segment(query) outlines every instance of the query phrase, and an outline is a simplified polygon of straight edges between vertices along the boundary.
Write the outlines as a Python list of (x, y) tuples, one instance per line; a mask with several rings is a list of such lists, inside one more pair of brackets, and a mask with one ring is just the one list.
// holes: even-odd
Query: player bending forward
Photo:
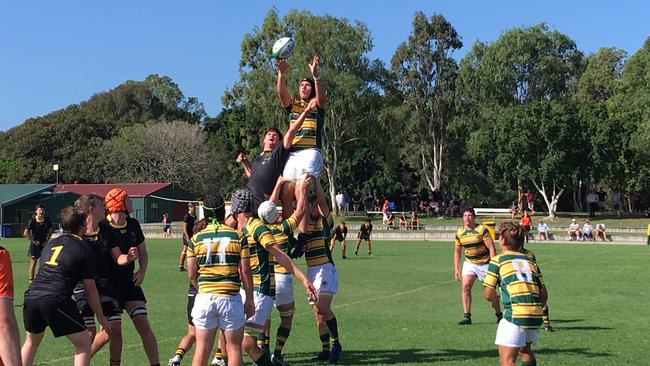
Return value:
[(521, 355), (524, 366), (536, 366), (536, 360), (530, 345), (538, 342), (538, 329), (542, 323), (543, 304), (547, 301), (547, 292), (542, 279), (540, 270), (535, 262), (521, 251), (526, 233), (525, 229), (517, 224), (507, 222), (501, 224), (499, 244), (501, 248), (501, 254), (492, 258), (489, 265), (488, 272), (484, 281), (484, 295), (487, 300), (492, 302), (497, 298), (496, 287), (500, 285), (504, 311), (504, 315), (499, 323), (496, 335), (495, 343), (498, 347), (500, 366), (516, 366), (517, 356)]

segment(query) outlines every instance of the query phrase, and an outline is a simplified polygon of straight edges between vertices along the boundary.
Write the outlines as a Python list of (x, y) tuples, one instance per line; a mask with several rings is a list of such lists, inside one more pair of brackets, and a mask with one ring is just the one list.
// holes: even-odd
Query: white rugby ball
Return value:
[(258, 211), (258, 217), (266, 224), (272, 224), (277, 222), (279, 217), (280, 217), (276, 206), (274, 202), (270, 201), (265, 201), (260, 204)]
[(286, 59), (290, 55), (294, 48), (295, 44), (293, 39), (289, 37), (282, 37), (275, 42), (272, 48), (272, 57), (279, 59)]

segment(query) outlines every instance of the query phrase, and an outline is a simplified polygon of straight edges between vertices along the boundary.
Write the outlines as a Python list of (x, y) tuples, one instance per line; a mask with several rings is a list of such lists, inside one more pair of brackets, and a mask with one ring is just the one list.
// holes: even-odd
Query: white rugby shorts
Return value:
[(275, 275), (275, 305), (276, 307), (294, 302), (294, 295), (292, 275), (291, 274), (277, 273)]
[(315, 148), (313, 149), (304, 149), (291, 152), (285, 165), (283, 172), (283, 177), (287, 179), (296, 179), (303, 178), (307, 174), (313, 175), (315, 177), (319, 177), (321, 171), (324, 165), (322, 154), (320, 150)]
[(331, 295), (338, 293), (338, 275), (335, 266), (331, 263), (326, 263), (321, 265), (310, 267), (307, 270), (307, 278), (311, 281), (319, 296), (322, 294)]
[(243, 328), (245, 320), (244, 309), (242, 300), (239, 295), (233, 296), (224, 296), (206, 293), (200, 293), (196, 295), (194, 306), (191, 313), (195, 327), (201, 329), (210, 329), (219, 328), (225, 331), (234, 331)]
[(472, 275), (476, 277), (481, 281), (483, 281), (487, 273), (488, 268), (488, 264), (475, 264), (465, 260), (462, 267), (462, 271), (461, 276), (467, 276)]
[[(274, 301), (272, 297), (261, 293), (257, 291), (253, 291), (253, 298), (255, 309), (255, 314), (251, 317), (246, 320), (246, 324), (253, 324), (257, 326), (261, 329), (269, 318), (273, 309), (274, 305)], [(240, 289), (240, 296), (245, 303), (246, 295), (244, 289)]]
[(496, 335), (495, 342), (496, 345), (511, 347), (522, 347), (529, 343), (535, 344), (538, 343), (539, 338), (538, 334), (539, 328), (529, 329), (520, 327), (510, 322), (503, 317), (499, 323)]

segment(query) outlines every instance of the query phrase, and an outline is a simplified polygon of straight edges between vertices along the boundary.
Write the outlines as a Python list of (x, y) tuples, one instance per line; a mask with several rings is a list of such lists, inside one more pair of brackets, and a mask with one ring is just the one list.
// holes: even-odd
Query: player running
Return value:
[(484, 296), (488, 301), (493, 302), (497, 299), (496, 287), (500, 285), (504, 308), (504, 315), (499, 323), (496, 335), (495, 343), (498, 347), (500, 366), (515, 366), (518, 355), (522, 357), (523, 365), (531, 366), (536, 365), (536, 360), (530, 345), (538, 342), (538, 329), (542, 322), (542, 308), (547, 299), (547, 292), (538, 265), (530, 258), (521, 252), (526, 232), (524, 228), (517, 224), (507, 222), (500, 225), (500, 242), (501, 254), (492, 258), (489, 264), (489, 268), (484, 283)]
[[(471, 316), (471, 304), (472, 298), (471, 291), (474, 281), (478, 278), (481, 282), (485, 277), (490, 259), (496, 254), (493, 241), (486, 226), (476, 224), (474, 208), (467, 207), (462, 210), (464, 226), (457, 230), (455, 237), (454, 264), (454, 279), (461, 282), (462, 289), (461, 296), (464, 313), (463, 319), (457, 323), (460, 325), (468, 325), (472, 323)], [(492, 303), (498, 323), (502, 316), (498, 297), (497, 295)], [(460, 271), (461, 248), (464, 249), (465, 260)]]
[(86, 231), (85, 223), (86, 214), (72, 207), (65, 207), (59, 216), (60, 224), (64, 231), (63, 235), (51, 241), (44, 246), (40, 269), (24, 295), (23, 316), (26, 337), (21, 352), (24, 366), (29, 366), (33, 364), (37, 349), (43, 338), (46, 327), (50, 327), (55, 337), (66, 336), (74, 346), (75, 350), (74, 366), (90, 366), (91, 350), (91, 343), (81, 315), (72, 299), (73, 290), (78, 281), (83, 280), (87, 301), (107, 334), (110, 334), (111, 326), (103, 313), (95, 283), (95, 257), (91, 250), (83, 241), (81, 237)]

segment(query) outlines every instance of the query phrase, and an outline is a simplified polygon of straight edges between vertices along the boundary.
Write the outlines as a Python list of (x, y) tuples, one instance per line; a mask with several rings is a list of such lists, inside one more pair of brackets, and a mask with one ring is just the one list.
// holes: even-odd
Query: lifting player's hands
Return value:
[(319, 63), (319, 57), (318, 55), (314, 55), (312, 61), (309, 65), (309, 68), (314, 78), (318, 78), (318, 71), (317, 67)]
[(129, 263), (134, 261), (138, 258), (139, 254), (138, 248), (136, 247), (130, 247), (127, 253), (127, 259)]
[(244, 304), (245, 316), (247, 320), (255, 314), (255, 306), (252, 298), (246, 298), (246, 302), (245, 300)]
[(318, 104), (317, 98), (312, 98), (307, 105), (304, 110), (305, 111), (309, 111), (316, 107)]
[(142, 284), (144, 280), (145, 274), (142, 270), (137, 270), (139, 271), (135, 272), (132, 278), (133, 284), (134, 282), (134, 286), (138, 287)]
[(285, 74), (289, 67), (290, 66), (286, 59), (278, 59), (277, 58), (276, 63), (277, 66), (281, 75)]
[(247, 158), (245, 154), (243, 153), (239, 153), (236, 159), (236, 162), (241, 164), (243, 162), (247, 160)]
[(316, 290), (311, 282), (307, 279), (303, 280), (303, 285), (305, 289), (310, 303), (314, 303), (317, 302), (318, 298)]
[(98, 321), (100, 324), (103, 330), (110, 336), (112, 332), (111, 324), (105, 316), (100, 316), (102, 317), (98, 317)]

